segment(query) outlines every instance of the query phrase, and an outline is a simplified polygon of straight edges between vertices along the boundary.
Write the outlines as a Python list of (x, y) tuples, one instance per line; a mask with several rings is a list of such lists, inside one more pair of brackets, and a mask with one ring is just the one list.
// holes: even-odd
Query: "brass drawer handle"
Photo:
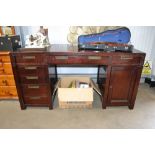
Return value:
[(33, 89), (37, 89), (41, 87), (37, 86), (28, 86), (28, 88)]
[(55, 56), (55, 58), (60, 60), (64, 60), (68, 59), (68, 56)]
[(88, 56), (88, 59), (91, 60), (101, 60), (101, 56)]
[(35, 59), (35, 56), (23, 56), (23, 59)]
[(29, 70), (34, 70), (38, 68), (36, 67), (24, 67), (24, 69)]
[(121, 56), (121, 60), (130, 60), (134, 58), (132, 57)]
[(26, 79), (30, 80), (34, 79), (38, 79), (38, 76), (26, 76)]
[(41, 97), (28, 97), (33, 100), (41, 99)]

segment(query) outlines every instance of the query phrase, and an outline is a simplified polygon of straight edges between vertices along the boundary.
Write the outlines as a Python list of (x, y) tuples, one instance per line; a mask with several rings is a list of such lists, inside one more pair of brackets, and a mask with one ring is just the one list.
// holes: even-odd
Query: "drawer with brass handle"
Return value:
[(18, 74), (23, 75), (38, 75), (42, 76), (46, 74), (47, 74), (48, 69), (46, 68), (48, 67), (42, 66), (17, 66), (18, 72)]
[(45, 54), (37, 53), (33, 54), (35, 53), (31, 54), (28, 54), (20, 53), (19, 54), (15, 56), (17, 64), (20, 63), (27, 63), (38, 64), (46, 62), (46, 58)]
[(97, 64), (109, 63), (110, 57), (108, 56), (100, 56), (90, 55), (92, 56), (87, 56), (88, 61), (87, 59), (86, 63), (94, 64), (99, 63)]
[(39, 84), (43, 83), (47, 83), (48, 81), (48, 77), (44, 75), (20, 75), (20, 79), (19, 77), (21, 83), (24, 84), (38, 84), (41, 83)]
[(49, 85), (45, 84), (41, 85), (36, 85), (32, 84), (34, 85), (30, 84), (32, 85), (22, 85), (22, 91), (25, 96), (33, 96), (38, 95), (36, 96), (40, 95), (41, 97), (41, 95), (46, 96), (50, 90), (50, 89)]
[(113, 64), (122, 64), (127, 65), (125, 64), (133, 65), (137, 65), (141, 63), (141, 57), (130, 55), (122, 55), (118, 56), (113, 56), (112, 61)]
[(24, 100), (26, 105), (31, 105), (31, 106), (35, 105), (38, 106), (36, 105), (41, 106), (46, 106), (44, 105), (48, 106), (52, 103), (50, 103), (50, 98), (47, 96), (35, 96), (27, 97), (29, 96), (24, 96)]
[(109, 60), (109, 56), (96, 56), (94, 55), (90, 56), (92, 55), (88, 56), (74, 56), (70, 55), (68, 56), (50, 56), (48, 59), (49, 63), (60, 64), (58, 63), (68, 64), (72, 64), (74, 63), (79, 64), (83, 63), (83, 64), (87, 63), (85, 64), (94, 64), (98, 63), (99, 64), (108, 63), (110, 59)]
[(135, 57), (131, 56), (121, 56), (121, 58), (119, 59), (124, 60), (131, 60)]

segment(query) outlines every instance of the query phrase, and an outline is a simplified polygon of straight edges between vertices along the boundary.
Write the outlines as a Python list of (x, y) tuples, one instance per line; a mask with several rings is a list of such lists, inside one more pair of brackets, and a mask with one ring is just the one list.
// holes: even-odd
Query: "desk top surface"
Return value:
[(22, 48), (18, 49), (17, 53), (18, 52), (27, 52), (25, 53), (29, 52), (27, 53), (40, 52), (47, 52), (51, 54), (53, 53), (54, 54), (59, 53), (63, 54), (66, 53), (70, 54), (68, 53), (72, 54), (74, 53), (79, 54), (77, 53), (81, 54), (80, 53), (88, 55), (91, 54), (101, 54), (105, 53), (103, 54), (109, 53), (113, 54), (118, 53), (130, 53), (145, 54), (145, 53), (136, 49), (132, 49), (134, 50), (132, 52), (128, 52), (116, 51), (118, 52), (110, 51), (105, 51), (89, 50), (79, 50), (77, 45), (65, 44), (51, 44), (51, 46), (44, 48)]

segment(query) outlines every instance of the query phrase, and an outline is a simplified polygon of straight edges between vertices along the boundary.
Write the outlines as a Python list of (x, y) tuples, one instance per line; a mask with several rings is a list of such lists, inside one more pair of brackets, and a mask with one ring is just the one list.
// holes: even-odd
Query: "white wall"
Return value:
[(151, 54), (153, 45), (155, 37), (155, 27), (153, 26), (133, 26), (129, 27), (129, 28), (131, 32), (131, 42), (134, 46), (136, 48), (145, 52), (146, 52), (146, 59), (151, 59), (151, 56), (150, 58)]
[(150, 58), (152, 61), (152, 73), (154, 77), (155, 80), (155, 36), (154, 38), (153, 44), (152, 48), (150, 57), (152, 58)]
[[(153, 74), (155, 75), (155, 35), (155, 27), (151, 26), (129, 26), (129, 28), (131, 32), (131, 42), (134, 46), (136, 48), (145, 52), (146, 52), (146, 59), (150, 59), (153, 60)], [(49, 29), (49, 39), (51, 44), (64, 44), (68, 43), (67, 40), (67, 35), (69, 31), (69, 26), (51, 26), (47, 28)], [(70, 72), (71, 73), (89, 73), (87, 74), (96, 73), (97, 71), (97, 69), (93, 68), (85, 68), (87, 69), (79, 68), (59, 68), (58, 71), (59, 74), (64, 73)], [(17, 31), (21, 33), (22, 35), (22, 39), (24, 42), (25, 38), (23, 36), (30, 34), (36, 33), (39, 29), (39, 26), (32, 27), (30, 26), (23, 26), (21, 27), (16, 27)]]

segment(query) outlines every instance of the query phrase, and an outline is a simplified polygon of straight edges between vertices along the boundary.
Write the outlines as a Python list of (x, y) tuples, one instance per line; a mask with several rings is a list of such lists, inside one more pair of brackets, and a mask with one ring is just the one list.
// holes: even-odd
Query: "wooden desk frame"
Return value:
[[(47, 106), (51, 109), (53, 109), (53, 98), (52, 94), (54, 89), (54, 86), (57, 80), (57, 72), (56, 67), (57, 65), (66, 66), (98, 66), (97, 82), (102, 94), (101, 98), (102, 104), (102, 108), (104, 109), (108, 106), (128, 106), (130, 110), (134, 108), (134, 106), (136, 97), (142, 69), (145, 57), (145, 53), (140, 52), (142, 51), (135, 50), (131, 53), (121, 52), (98, 52), (82, 51), (78, 51), (77, 47), (72, 47), (68, 45), (64, 48), (56, 48), (61, 45), (53, 45), (53, 47), (45, 50), (41, 49), (21, 49), (17, 52), (14, 52), (10, 54), (13, 67), (13, 71), (15, 75), (15, 79), (19, 98), (21, 109), (26, 109), (27, 106)], [(39, 93), (33, 95), (34, 92), (30, 91), (32, 94), (31, 99), (35, 96), (37, 104), (32, 101), (29, 96), (26, 96), (26, 94), (30, 94), (28, 90), (25, 91), (23, 87), (27, 87), (29, 85), (34, 85), (34, 83), (39, 86), (45, 85), (47, 89), (43, 88), (39, 91), (46, 94), (46, 97), (42, 96), (39, 96)], [(21, 70), (25, 67), (37, 67), (38, 70), (33, 74), (33, 77), (40, 77), (37, 79), (30, 79), (28, 83), (28, 81), (24, 76), (30, 75), (28, 72)], [(49, 66), (53, 66), (55, 69), (54, 78), (49, 78), (49, 74), (48, 69)], [(106, 67), (106, 78), (104, 79), (100, 78), (100, 71), (102, 66)], [(40, 72), (44, 72), (43, 74)], [(39, 78), (42, 77), (43, 79)]]

